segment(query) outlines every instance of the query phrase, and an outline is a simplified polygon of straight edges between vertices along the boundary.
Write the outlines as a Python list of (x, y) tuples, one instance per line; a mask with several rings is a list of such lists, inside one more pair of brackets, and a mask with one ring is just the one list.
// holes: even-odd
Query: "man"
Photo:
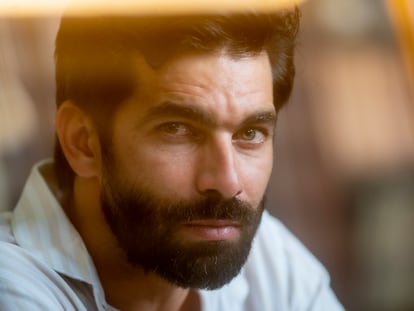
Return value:
[(321, 265), (279, 222), (264, 211), (264, 194), (271, 173), (273, 158), (273, 136), (278, 111), (289, 98), (294, 74), (293, 51), (299, 19), (298, 10), (260, 15), (252, 13), (236, 15), (104, 18), (63, 18), (56, 42), (56, 67), (57, 99), (56, 130), (58, 139), (54, 163), (44, 162), (35, 167), (26, 185), (20, 201), (13, 212), (1, 216), (0, 310), (337, 310), (343, 310), (329, 287), (329, 277)]

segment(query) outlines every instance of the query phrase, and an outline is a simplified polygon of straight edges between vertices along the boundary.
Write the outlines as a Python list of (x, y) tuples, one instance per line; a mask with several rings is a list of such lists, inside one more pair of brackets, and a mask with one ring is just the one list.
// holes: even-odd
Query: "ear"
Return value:
[(65, 101), (59, 108), (56, 114), (55, 123), (56, 132), (63, 152), (69, 164), (73, 170), (79, 177), (90, 178), (98, 176), (100, 174), (99, 167), (100, 169), (101, 154), (99, 138), (91, 120), (82, 110), (70, 101)]

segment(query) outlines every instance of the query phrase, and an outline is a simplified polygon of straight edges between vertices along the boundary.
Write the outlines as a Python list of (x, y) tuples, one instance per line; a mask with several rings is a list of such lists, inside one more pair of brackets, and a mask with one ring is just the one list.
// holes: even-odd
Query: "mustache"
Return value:
[(161, 199), (156, 200), (144, 191), (135, 191), (131, 189), (123, 200), (118, 196), (117, 204), (123, 206), (118, 206), (118, 211), (136, 219), (154, 219), (154, 221), (162, 221), (174, 224), (193, 221), (210, 219), (215, 220), (226, 220), (238, 222), (242, 225), (246, 225), (250, 224), (259, 218), (264, 208), (264, 199), (258, 207), (254, 208), (248, 203), (237, 198), (226, 199), (215, 193), (205, 195), (204, 197), (192, 200), (185, 200), (178, 201)]
[(237, 198), (225, 199), (215, 196), (208, 196), (195, 202), (185, 203), (181, 203), (172, 208), (169, 218), (176, 222), (185, 222), (209, 219), (218, 220), (218, 219), (234, 221), (242, 223), (249, 223), (253, 220), (255, 215), (257, 212), (251, 205)]

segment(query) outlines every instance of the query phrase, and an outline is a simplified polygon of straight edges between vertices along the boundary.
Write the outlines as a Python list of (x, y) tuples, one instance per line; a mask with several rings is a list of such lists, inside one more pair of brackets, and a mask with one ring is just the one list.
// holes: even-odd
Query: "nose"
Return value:
[(202, 194), (214, 192), (219, 193), (224, 198), (232, 198), (242, 193), (242, 186), (240, 181), (238, 164), (236, 157), (237, 155), (230, 136), (230, 138), (226, 138), (216, 139), (204, 145), (200, 153), (196, 179), (196, 186), (198, 191)]

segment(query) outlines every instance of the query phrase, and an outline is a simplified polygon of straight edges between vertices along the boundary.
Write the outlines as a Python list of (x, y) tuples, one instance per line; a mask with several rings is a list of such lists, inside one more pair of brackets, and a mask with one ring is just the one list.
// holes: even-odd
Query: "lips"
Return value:
[(225, 240), (230, 240), (234, 239), (239, 236), (240, 228), (240, 224), (236, 221), (220, 219), (218, 220), (200, 220), (192, 221), (184, 223), (181, 230), (185, 237), (194, 240), (214, 241)]

